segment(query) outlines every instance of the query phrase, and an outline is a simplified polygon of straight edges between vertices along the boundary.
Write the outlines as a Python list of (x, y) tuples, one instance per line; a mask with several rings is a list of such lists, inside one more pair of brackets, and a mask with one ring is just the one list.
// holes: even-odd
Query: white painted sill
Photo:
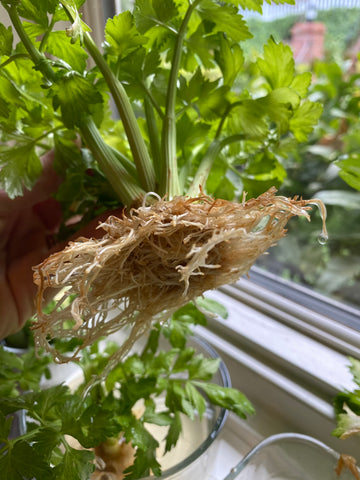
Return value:
[[(229, 368), (233, 386), (244, 392), (255, 406), (257, 414), (245, 423), (254, 433), (251, 438), (263, 438), (280, 432), (297, 432), (315, 437), (340, 452), (351, 454), (360, 460), (360, 438), (355, 438), (343, 441), (332, 436), (335, 423), (332, 401), (339, 389), (352, 389), (354, 385), (348, 367), (348, 356), (352, 355), (360, 358), (360, 336), (359, 332), (340, 324), (333, 319), (317, 314), (303, 306), (256, 286), (248, 279), (242, 279), (237, 285), (229, 286), (207, 293), (206, 296), (217, 300), (228, 308), (229, 316), (226, 320), (209, 318), (207, 328), (198, 327), (197, 332), (216, 348)], [(243, 428), (239, 427), (238, 442), (242, 446)]]

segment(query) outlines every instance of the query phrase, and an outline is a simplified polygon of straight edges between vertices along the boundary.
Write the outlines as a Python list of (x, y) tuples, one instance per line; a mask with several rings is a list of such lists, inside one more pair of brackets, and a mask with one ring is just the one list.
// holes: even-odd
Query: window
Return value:
[(360, 264), (359, 260), (360, 242), (360, 201), (359, 184), (350, 181), (350, 185), (345, 181), (350, 179), (341, 169), (342, 162), (360, 163), (358, 138), (360, 131), (357, 112), (358, 104), (356, 100), (359, 90), (357, 56), (359, 49), (360, 27), (360, 2), (356, 0), (342, 1), (332, 0), (314, 2), (298, 0), (295, 5), (264, 6), (264, 16), (249, 15), (248, 22), (258, 35), (251, 42), (247, 52), (260, 51), (262, 42), (270, 34), (291, 45), (299, 71), (310, 68), (313, 73), (313, 81), (310, 87), (310, 97), (323, 105), (323, 112), (320, 122), (305, 142), (295, 149), (288, 151), (284, 166), (288, 174), (279, 191), (288, 196), (298, 193), (306, 198), (317, 197), (323, 200), (328, 210), (328, 221), (329, 241), (319, 248), (316, 240), (321, 230), (319, 217), (315, 211), (310, 224), (302, 219), (291, 221), (289, 225), (289, 234), (269, 254), (259, 259), (258, 266), (285, 279), (289, 279), (356, 308), (360, 306)]
[[(295, 5), (264, 5), (264, 17), (244, 13), (255, 36), (244, 49), (247, 58), (260, 51), (270, 35), (292, 46), (299, 71), (313, 68), (314, 80), (310, 88), (312, 98), (323, 104), (324, 112), (318, 127), (298, 149), (288, 149), (283, 165), (288, 174), (279, 192), (287, 196), (300, 195), (322, 198), (328, 209), (329, 242), (320, 246), (317, 239), (321, 228), (319, 215), (314, 211), (310, 225), (304, 220), (292, 220), (289, 225), (289, 234), (251, 269), (249, 279), (243, 278), (235, 285), (227, 286), (208, 294), (228, 307), (228, 320), (210, 319), (208, 328), (199, 328), (199, 332), (217, 348), (230, 368), (234, 386), (244, 391), (255, 404), (258, 414), (246, 424), (229, 423), (238, 442), (238, 429), (246, 430), (248, 444), (243, 446), (245, 451), (262, 437), (282, 431), (295, 430), (315, 436), (338, 450), (358, 455), (359, 445), (355, 439), (342, 443), (330, 435), (334, 427), (332, 399), (339, 389), (352, 387), (352, 381), (347, 365), (347, 356), (360, 356), (360, 224), (360, 194), (348, 180), (342, 161), (348, 159), (359, 162), (360, 135), (359, 108), (356, 99), (360, 93), (356, 55), (360, 48), (360, 0), (311, 2), (298, 0)], [(117, 13), (127, 8), (131, 2), (115, 1), (112, 5)], [(306, 42), (301, 44), (299, 38), (306, 33)]]

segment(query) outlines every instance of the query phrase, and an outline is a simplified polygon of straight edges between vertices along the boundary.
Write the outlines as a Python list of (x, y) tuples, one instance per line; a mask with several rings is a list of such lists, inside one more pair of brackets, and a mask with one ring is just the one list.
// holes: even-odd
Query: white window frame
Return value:
[[(360, 437), (342, 441), (330, 434), (336, 426), (332, 401), (338, 390), (354, 388), (349, 368), (348, 356), (360, 357), (360, 332), (330, 316), (315, 311), (301, 303), (290, 299), (252, 281), (250, 271), (250, 279), (242, 278), (237, 284), (222, 287), (216, 291), (209, 292), (205, 295), (217, 300), (228, 308), (229, 319), (208, 318), (208, 327), (198, 327), (198, 332), (217, 349), (230, 370), (233, 386), (244, 392), (253, 403), (257, 411), (256, 415), (247, 422), (247, 429), (251, 428), (262, 437), (286, 431), (294, 431), (314, 436), (339, 451), (344, 451), (359, 458), (360, 450)], [(298, 288), (311, 297), (315, 295), (320, 305), (320, 299), (326, 306), (325, 311), (329, 313), (334, 302), (288, 282), (289, 287), (298, 293)], [(360, 326), (360, 315), (358, 311), (344, 306), (345, 318), (349, 320), (351, 311)], [(341, 311), (341, 304), (336, 304), (336, 314)], [(253, 268), (257, 275), (261, 274), (258, 269)]]

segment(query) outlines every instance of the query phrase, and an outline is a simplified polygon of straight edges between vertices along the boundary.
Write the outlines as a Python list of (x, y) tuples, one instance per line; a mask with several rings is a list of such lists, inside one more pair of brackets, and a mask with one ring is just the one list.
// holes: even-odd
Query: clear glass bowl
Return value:
[[(186, 480), (198, 478), (203, 480), (206, 477), (209, 463), (208, 460), (213, 443), (218, 436), (224, 425), (227, 417), (227, 410), (219, 407), (214, 407), (208, 404), (206, 411), (201, 421), (196, 418), (192, 421), (184, 415), (183, 418), (183, 434), (175, 448), (163, 456), (159, 453), (159, 462), (161, 463), (163, 473), (160, 478), (171, 480)], [(187, 346), (195, 349), (197, 354), (201, 354), (207, 358), (219, 358), (217, 352), (204, 340), (196, 336), (188, 339)], [(24, 411), (19, 411), (14, 414), (14, 420), (12, 426), (11, 437), (14, 438), (26, 432), (26, 424)], [(229, 373), (224, 363), (221, 361), (218, 371), (213, 378), (212, 382), (225, 387), (230, 387), (231, 383)], [(152, 432), (160, 444), (166, 433), (160, 428), (156, 431)], [(82, 379), (82, 372), (76, 371), (72, 380), (77, 381)], [(154, 476), (138, 479), (141, 480), (154, 480)], [(8, 349), (16, 353), (22, 353), (22, 351), (17, 349)], [(160, 346), (165, 349), (169, 346), (165, 343)], [(161, 409), (161, 398), (159, 404), (159, 409)]]
[(340, 455), (325, 444), (311, 437), (305, 435), (293, 433), (285, 433), (272, 436), (261, 442), (244, 457), (235, 468), (234, 467), (224, 480), (345, 480), (354, 480), (354, 475), (348, 470), (344, 470), (339, 477), (335, 471)]
[[(183, 424), (184, 434), (175, 448), (159, 460), (162, 465), (162, 479), (175, 480), (190, 480), (194, 479), (204, 480), (210, 472), (208, 473), (209, 459), (214, 441), (218, 436), (224, 425), (227, 417), (227, 410), (217, 407), (213, 407), (209, 405), (202, 420), (191, 420), (184, 418), (185, 423)], [(219, 358), (217, 352), (206, 342), (198, 337), (193, 337), (187, 341), (187, 346), (195, 349), (197, 353), (200, 353), (209, 358)], [(222, 361), (218, 371), (212, 380), (212, 382), (225, 387), (230, 387), (231, 383), (229, 373), (224, 363)], [(151, 476), (140, 480), (153, 480), (160, 477)]]

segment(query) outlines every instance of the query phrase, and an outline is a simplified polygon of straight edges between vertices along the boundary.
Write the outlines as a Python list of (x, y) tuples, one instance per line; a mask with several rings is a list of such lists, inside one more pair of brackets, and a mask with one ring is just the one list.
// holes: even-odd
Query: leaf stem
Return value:
[(220, 135), (226, 119), (230, 113), (232, 109), (238, 107), (236, 106), (241, 106), (243, 102), (240, 100), (229, 105), (226, 110), (219, 123), (215, 136), (215, 138), (219, 138)]
[(21, 54), (15, 54), (8, 58), (7, 60), (0, 64), (0, 69), (6, 66), (12, 62), (12, 61), (16, 61), (16, 60), (21, 58), (25, 58), (29, 59), (29, 55), (27, 54), (23, 54), (19, 53)]
[(227, 137), (221, 140), (217, 139), (214, 139), (201, 161), (197, 171), (189, 188), (187, 192), (188, 196), (196, 196), (199, 192), (199, 186), (204, 187), (209, 174), (212, 168), (214, 162), (216, 158), (224, 147), (232, 143), (238, 142), (244, 140), (245, 136), (242, 134), (238, 134)]
[(144, 100), (144, 104), (145, 116), (148, 129), (150, 144), (154, 166), (155, 171), (158, 181), (161, 182), (162, 169), (161, 166), (162, 164), (161, 153), (160, 136), (152, 103), (150, 99), (146, 96)]
[(41, 71), (47, 80), (52, 82), (55, 78), (55, 74), (47, 60), (45, 56), (40, 52), (36, 48), (29, 37), (26, 33), (19, 16), (15, 4), (11, 5), (7, 5), (3, 4), (8, 13), (12, 23), (20, 39), (24, 45), (31, 59), (35, 65), (35, 67)]
[(164, 160), (164, 167), (165, 171), (162, 175), (161, 194), (166, 194), (171, 198), (175, 195), (180, 194), (180, 186), (177, 161), (176, 148), (176, 117), (175, 112), (177, 83), (181, 60), (183, 45), (185, 39), (187, 27), (192, 14), (194, 10), (201, 0), (195, 0), (187, 10), (177, 35), (168, 84), (166, 103), (165, 116), (163, 123), (162, 140), (162, 153)]
[(134, 179), (120, 163), (112, 148), (107, 145), (104, 141), (92, 119), (89, 117), (82, 122), (81, 129), (84, 138), (87, 144), (105, 175), (123, 204), (129, 207), (140, 202), (141, 198), (145, 195), (145, 191), (138, 185)]
[[(125, 205), (130, 206), (139, 202), (145, 192), (136, 182), (133, 177), (129, 174), (119, 161), (119, 157), (115, 155), (113, 151), (105, 142), (91, 117), (87, 116), (83, 120), (80, 126), (80, 130), (84, 138), (98, 163), (121, 202)], [(55, 72), (43, 53), (38, 51), (25, 31), (15, 5), (5, 6), (11, 21), (20, 39), (23, 43), (29, 55), (35, 66), (43, 75), (45, 79), (50, 85), (55, 82), (56, 78)]]
[(48, 38), (54, 26), (55, 22), (55, 15), (53, 15), (50, 22), (48, 27), (43, 36), (39, 47), (39, 51), (42, 52), (46, 44)]
[(143, 138), (129, 99), (122, 84), (115, 76), (88, 32), (84, 32), (84, 45), (100, 70), (109, 88), (120, 116), (123, 123), (139, 176), (142, 187), (147, 191), (153, 191), (155, 188), (155, 172), (145, 143)]

